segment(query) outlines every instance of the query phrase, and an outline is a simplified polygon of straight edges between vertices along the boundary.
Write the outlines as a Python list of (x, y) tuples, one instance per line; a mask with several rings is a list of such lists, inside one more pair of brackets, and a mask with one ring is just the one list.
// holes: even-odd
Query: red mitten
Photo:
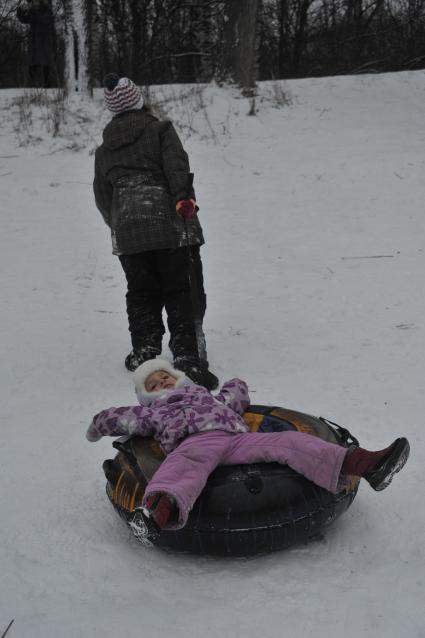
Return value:
[(196, 209), (196, 201), (193, 199), (185, 199), (177, 202), (176, 207), (176, 211), (181, 217), (186, 218), (191, 218), (195, 215)]

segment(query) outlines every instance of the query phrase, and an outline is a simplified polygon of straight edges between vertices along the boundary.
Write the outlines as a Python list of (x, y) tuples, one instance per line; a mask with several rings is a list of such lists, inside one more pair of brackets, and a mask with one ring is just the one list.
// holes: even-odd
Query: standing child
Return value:
[(219, 465), (245, 464), (263, 462), (276, 462), (287, 465), (319, 486), (333, 493), (340, 491), (349, 476), (363, 477), (378, 492), (388, 486), (394, 475), (404, 466), (409, 454), (409, 442), (404, 438), (398, 438), (386, 449), (374, 452), (358, 447), (345, 448), (301, 432), (251, 433), (240, 415), (246, 410), (250, 402), (246, 383), (238, 379), (233, 379), (224, 384), (216, 397), (204, 388), (194, 384), (181, 372), (175, 369), (166, 361), (157, 359), (143, 363), (135, 372), (135, 387), (140, 406), (111, 408), (96, 414), (87, 432), (88, 441), (96, 441), (105, 436), (133, 435), (152, 436), (160, 442), (162, 448), (167, 455), (145, 490), (142, 513), (149, 528), (181, 529), (185, 525), (190, 511), (205, 485), (211, 472)]
[[(200, 247), (204, 242), (202, 229), (197, 216), (197, 207), (187, 155), (171, 122), (161, 122), (144, 107), (142, 96), (138, 87), (129, 79), (110, 74), (105, 77), (105, 103), (114, 116), (103, 132), (103, 144), (96, 150), (94, 188), (96, 204), (111, 231), (113, 251), (119, 258), (127, 280), (126, 302), (132, 350), (124, 361), (127, 369), (133, 371), (143, 362), (154, 358), (161, 353), (164, 330), (162, 311), (166, 308), (170, 337), (169, 346), (174, 358), (174, 365), (195, 381), (209, 389), (217, 388), (218, 380), (209, 370), (207, 361), (200, 361), (195, 324), (196, 319), (202, 320), (206, 307)], [(198, 308), (194, 308), (189, 279), (189, 268), (194, 274), (195, 296)]]

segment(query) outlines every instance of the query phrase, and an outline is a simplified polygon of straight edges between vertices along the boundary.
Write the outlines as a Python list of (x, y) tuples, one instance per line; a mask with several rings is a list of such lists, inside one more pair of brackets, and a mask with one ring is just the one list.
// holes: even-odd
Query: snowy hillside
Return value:
[(92, 415), (104, 407), (134, 402), (131, 378), (122, 365), (129, 348), (124, 299), (124, 277), (117, 259), (111, 255), (109, 233), (94, 205), (92, 193), (93, 152), (107, 118), (99, 92), (91, 105), (78, 100), (56, 106), (66, 113), (66, 124), (55, 131), (55, 118), (42, 106), (28, 105), (20, 90), (0, 90), (0, 169), (2, 317), (0, 382), (2, 402), (0, 569), (0, 636), (13, 618), (7, 638), (89, 638), (93, 637), (320, 638), (425, 638), (425, 569), (422, 459), (424, 452), (424, 329), (425, 73), (413, 73), (306, 80), (260, 85), (256, 116), (247, 116), (251, 105), (233, 91), (210, 87), (170, 87), (155, 90), (163, 111), (177, 119), (191, 160), (206, 240), (203, 255), (208, 303), (206, 333), (211, 366), (222, 381), (237, 375), (247, 380), (254, 402), (280, 405), (327, 417), (347, 427), (367, 446), (377, 450), (402, 433), (411, 440), (412, 452), (408, 465), (387, 491), (379, 495), (363, 484), (350, 510), (316, 543), (250, 559), (216, 559), (173, 554), (139, 546), (106, 499), (101, 461), (114, 455), (109, 439), (90, 445), (83, 436)]

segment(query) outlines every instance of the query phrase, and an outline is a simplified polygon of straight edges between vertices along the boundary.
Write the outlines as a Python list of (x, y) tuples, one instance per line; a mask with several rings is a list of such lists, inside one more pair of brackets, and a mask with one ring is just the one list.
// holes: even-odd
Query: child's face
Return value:
[(145, 383), (145, 388), (147, 392), (154, 392), (163, 389), (169, 390), (174, 389), (177, 379), (171, 375), (167, 372), (163, 370), (158, 370), (149, 375)]

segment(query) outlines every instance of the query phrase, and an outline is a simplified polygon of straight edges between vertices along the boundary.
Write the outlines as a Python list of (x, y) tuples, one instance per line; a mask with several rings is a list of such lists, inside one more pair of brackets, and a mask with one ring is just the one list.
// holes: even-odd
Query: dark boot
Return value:
[(167, 494), (163, 493), (156, 493), (147, 498), (144, 507), (136, 508), (132, 520), (129, 524), (134, 534), (139, 541), (146, 546), (149, 546), (158, 539), (162, 529), (166, 526), (169, 520), (177, 516), (178, 510), (175, 502), (173, 498)]
[(385, 449), (380, 451), (372, 452), (359, 447), (353, 450), (348, 452), (342, 468), (342, 473), (362, 477), (366, 479), (374, 490), (380, 491), (386, 488), (390, 483), (394, 475), (402, 469), (408, 459), (410, 448), (407, 439), (403, 437), (395, 440), (392, 445)]
[(364, 477), (375, 491), (380, 491), (386, 488), (390, 483), (395, 474), (401, 470), (407, 461), (410, 453), (410, 445), (406, 438), (402, 437), (397, 439), (390, 447), (387, 453), (376, 465), (372, 470), (364, 474)]
[(219, 384), (219, 380), (209, 369), (208, 363), (201, 365), (198, 359), (183, 356), (179, 356), (174, 359), (174, 366), (175, 368), (184, 372), (188, 378), (198, 385), (205, 387), (209, 391), (215, 390)]
[(135, 348), (129, 353), (125, 359), (125, 367), (130, 371), (134, 371), (143, 363), (148, 360), (156, 358), (160, 354), (160, 350), (154, 348), (148, 347), (143, 348)]
[(147, 547), (150, 547), (158, 538), (160, 533), (160, 529), (149, 515), (149, 513), (143, 508), (136, 508), (131, 521), (129, 521), (129, 526), (137, 540)]

